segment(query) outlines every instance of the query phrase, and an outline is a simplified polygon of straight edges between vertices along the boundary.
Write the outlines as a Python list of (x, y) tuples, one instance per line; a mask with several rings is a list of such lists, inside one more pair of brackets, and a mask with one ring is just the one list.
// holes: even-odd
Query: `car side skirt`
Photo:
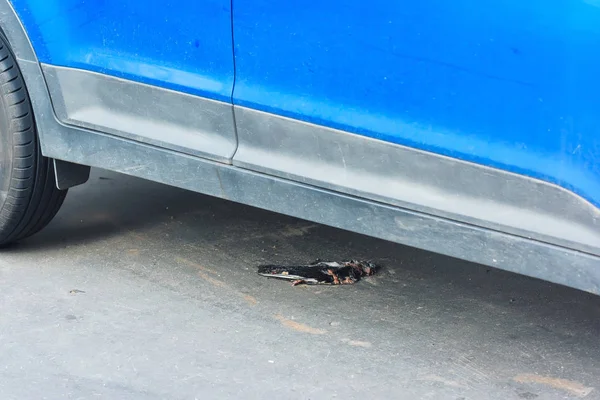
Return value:
[(594, 254), (600, 256), (600, 209), (574, 193), (551, 183), (489, 167), (309, 123), (242, 107), (234, 106), (239, 143), (233, 162), (237, 166), (392, 205), (542, 241)]
[[(569, 248), (600, 255), (600, 210), (581, 197), (556, 185), (528, 177), (444, 156), (251, 109), (218, 102), (93, 72), (41, 64), (56, 116), (61, 123), (86, 128), (185, 153), (228, 163), (232, 157), (236, 166), (351, 195), (534, 239)], [(234, 157), (236, 129), (238, 144)]]
[(56, 116), (63, 123), (100, 131), (193, 155), (228, 163), (236, 150), (236, 138), (232, 105), (217, 101), (97, 73), (75, 69), (51, 66), (42, 64), (42, 68), (48, 87)]

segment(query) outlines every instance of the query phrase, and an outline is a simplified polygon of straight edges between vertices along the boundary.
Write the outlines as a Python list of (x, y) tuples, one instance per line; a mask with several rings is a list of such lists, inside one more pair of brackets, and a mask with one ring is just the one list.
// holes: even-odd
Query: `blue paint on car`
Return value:
[(600, 6), (592, 1), (560, 0), (549, 2), (541, 0), (509, 0), (501, 2), (462, 0), (385, 1), (285, 2), (270, 0), (233, 0), (236, 74), (234, 103), (399, 144), (413, 147), (549, 181), (571, 190), (600, 207), (600, 14)]
[(463, 0), (382, 1), (322, 1), (291, 2), (268, 0), (164, 0), (133, 1), (107, 0), (12, 0), (13, 5), (20, 16), (41, 62), (93, 71), (252, 108), (469, 161), (552, 182), (574, 192), (600, 207), (600, 7), (597, 0), (507, 0), (502, 2)]
[(78, 68), (119, 77), (222, 101), (230, 102), (233, 85), (233, 67), (230, 0), (157, 0), (135, 1), (107, 0), (12, 0), (13, 5), (23, 22), (40, 62), (61, 66)]

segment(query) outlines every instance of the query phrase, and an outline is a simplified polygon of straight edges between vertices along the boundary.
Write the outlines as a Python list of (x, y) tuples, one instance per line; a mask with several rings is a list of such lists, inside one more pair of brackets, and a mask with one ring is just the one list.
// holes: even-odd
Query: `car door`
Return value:
[(600, 9), (598, 1), (534, 1), (474, 2), (469, 0), (381, 1), (280, 2), (272, 0), (233, 0), (233, 17), (236, 81), (233, 99), (240, 145), (233, 161), (237, 165), (416, 210), (598, 253), (600, 249), (600, 89)]
[(236, 143), (231, 105), (234, 71), (233, 67), (230, 0), (158, 0), (136, 1), (106, 0), (13, 0), (13, 5), (26, 29), (42, 65), (57, 116), (63, 123), (81, 126), (188, 153), (227, 162), (235, 151)]

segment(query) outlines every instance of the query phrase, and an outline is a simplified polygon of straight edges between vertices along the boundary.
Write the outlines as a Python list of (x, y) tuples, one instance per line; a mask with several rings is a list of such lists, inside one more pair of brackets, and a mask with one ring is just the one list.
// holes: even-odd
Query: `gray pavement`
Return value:
[[(540, 281), (186, 191), (96, 170), (88, 184), (72, 190), (56, 220), (42, 233), (0, 253), (0, 399), (543, 399), (600, 399), (600, 297)], [(292, 287), (289, 283), (260, 277), (255, 273), (256, 264), (308, 262), (315, 259), (366, 258), (385, 264), (384, 271), (351, 287)]]

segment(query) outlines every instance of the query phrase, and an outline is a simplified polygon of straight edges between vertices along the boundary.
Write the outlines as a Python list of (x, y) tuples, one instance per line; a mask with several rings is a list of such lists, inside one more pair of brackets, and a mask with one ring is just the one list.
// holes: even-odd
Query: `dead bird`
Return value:
[(264, 276), (272, 278), (291, 280), (293, 285), (306, 284), (316, 285), (317, 284), (338, 285), (353, 284), (359, 280), (364, 276), (372, 276), (380, 267), (372, 262), (353, 260), (340, 262), (325, 262), (318, 260), (308, 265), (287, 266), (277, 265), (262, 265), (258, 267), (258, 274)]

